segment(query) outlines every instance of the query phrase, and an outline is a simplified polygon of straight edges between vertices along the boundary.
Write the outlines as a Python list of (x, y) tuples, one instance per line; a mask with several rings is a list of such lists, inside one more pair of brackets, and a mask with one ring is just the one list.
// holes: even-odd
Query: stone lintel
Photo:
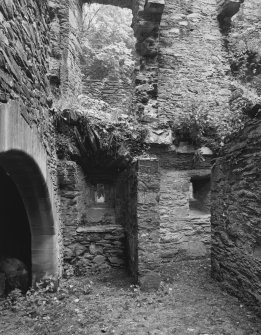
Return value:
[(90, 226), (82, 227), (78, 227), (76, 231), (78, 233), (102, 233), (111, 232), (115, 231), (122, 232), (124, 231), (123, 227), (118, 225), (98, 225), (96, 226)]
[(145, 12), (147, 13), (158, 14), (162, 14), (164, 9), (165, 4), (165, 0), (147, 0), (145, 6)]

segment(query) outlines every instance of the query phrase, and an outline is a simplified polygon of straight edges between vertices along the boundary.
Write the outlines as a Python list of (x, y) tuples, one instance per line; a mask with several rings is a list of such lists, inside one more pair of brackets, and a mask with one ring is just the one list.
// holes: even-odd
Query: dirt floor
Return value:
[(2, 300), (0, 304), (0, 334), (11, 335), (30, 335), (61, 334), (68, 335), (75, 334), (79, 335), (106, 334), (128, 335), (132, 334), (169, 335), (173, 334), (180, 335), (186, 334), (197, 335), (248, 335), (261, 334), (261, 320), (236, 299), (223, 292), (215, 282), (210, 278), (209, 267), (205, 264), (195, 262), (191, 263), (180, 263), (178, 269), (172, 271), (164, 280), (159, 291), (151, 293), (140, 292), (139, 288), (131, 285), (128, 279), (124, 274), (115, 271), (97, 276), (81, 277), (63, 281), (57, 293), (45, 293), (50, 286), (40, 288), (39, 292), (32, 292), (25, 297), (16, 292), (12, 293), (7, 300)]

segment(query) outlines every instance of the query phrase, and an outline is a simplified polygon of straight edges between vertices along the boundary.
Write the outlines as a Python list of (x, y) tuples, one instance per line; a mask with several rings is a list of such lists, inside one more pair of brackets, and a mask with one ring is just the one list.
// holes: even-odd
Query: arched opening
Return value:
[(57, 273), (57, 264), (56, 239), (51, 204), (46, 183), (36, 162), (27, 154), (19, 150), (10, 150), (0, 154), (0, 256), (4, 257), (17, 259), (25, 264), (29, 274), (28, 286), (29, 286), (45, 276), (55, 276)]
[(17, 187), (8, 174), (0, 167), (0, 214), (1, 218), (0, 233), (0, 255), (5, 255), (18, 258), (26, 264), (28, 268), (31, 268), (31, 235), (29, 223), (25, 208)]

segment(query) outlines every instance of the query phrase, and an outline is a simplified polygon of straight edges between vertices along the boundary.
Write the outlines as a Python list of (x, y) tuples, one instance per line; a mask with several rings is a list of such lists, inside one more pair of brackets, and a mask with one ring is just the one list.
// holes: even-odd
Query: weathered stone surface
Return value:
[(124, 264), (124, 260), (120, 258), (113, 256), (115, 257), (109, 257), (109, 262), (114, 266), (118, 266), (122, 267)]
[(160, 221), (161, 255), (163, 263), (175, 261), (209, 257), (210, 255), (210, 215), (200, 211), (192, 211), (190, 207), (190, 185), (192, 176), (210, 176), (210, 170), (195, 170), (177, 171), (173, 169), (169, 169), (163, 168), (161, 172), (160, 203), (159, 201), (160, 213)]
[(137, 210), (138, 236), (138, 270), (140, 276), (145, 276), (150, 270), (156, 273), (159, 271), (161, 259), (160, 256), (160, 226), (158, 194), (160, 189), (160, 185), (159, 164), (157, 159), (149, 157), (147, 158), (140, 158), (138, 162), (138, 173), (137, 177), (138, 185)]
[(102, 246), (98, 246), (94, 243), (91, 243), (89, 247), (90, 254), (95, 255), (99, 254), (103, 254), (103, 250)]
[[(74, 264), (77, 269), (84, 272), (86, 268), (97, 267), (100, 269), (105, 263), (109, 266), (118, 266), (122, 267), (126, 264), (125, 245), (125, 233), (122, 220), (119, 216), (119, 211), (121, 206), (108, 191), (107, 195), (112, 202), (107, 203), (106, 206), (95, 204), (94, 197), (93, 186), (85, 178), (82, 170), (75, 162), (69, 161), (61, 161), (59, 168), (59, 178), (60, 192), (62, 200), (62, 215), (64, 226), (65, 261)], [(114, 259), (114, 257), (118, 259), (117, 262), (110, 262), (110, 258)], [(117, 197), (122, 198), (121, 193)]]
[[(195, 174), (201, 176), (209, 169), (211, 152), (204, 147), (202, 154), (208, 156), (204, 162), (195, 163), (191, 157), (194, 149), (180, 145), (173, 150), (173, 136), (167, 125), (188, 108), (199, 102), (197, 97), (204, 97), (204, 104), (216, 114), (225, 109), (235, 109), (239, 104), (242, 89), (231, 89), (231, 70), (217, 18), (218, 13), (225, 18), (231, 18), (235, 13), (228, 11), (228, 5), (232, 3), (236, 11), (240, 1), (217, 1), (153, 0), (96, 0), (97, 3), (111, 4), (131, 8), (133, 12), (133, 26), (137, 42), (136, 48), (138, 56), (135, 74), (134, 113), (148, 131), (147, 142), (160, 148), (150, 150), (158, 159), (140, 159), (137, 165), (122, 173), (110, 190), (118, 192), (114, 203), (107, 207), (99, 208), (93, 204), (93, 186), (85, 177), (78, 163), (61, 159), (59, 169), (59, 184), (63, 225), (63, 241), (66, 262), (81, 261), (83, 267), (121, 265), (126, 264), (126, 256), (134, 277), (143, 276), (149, 271), (158, 271), (161, 262), (209, 256), (209, 215), (197, 217), (189, 211), (189, 181)], [(52, 124), (53, 114), (48, 110), (52, 102), (51, 93), (80, 93), (82, 88), (82, 70), (80, 64), (81, 47), (79, 41), (82, 2), (78, 0), (52, 0), (48, 1), (3, 0), (0, 4), (0, 38), (2, 43), (0, 50), (0, 101), (4, 103), (19, 98), (26, 107), (21, 113), (30, 127), (35, 123), (49, 157), (48, 162), (54, 187), (52, 195), (59, 208), (59, 200), (55, 195), (57, 187), (54, 128)], [(259, 300), (260, 290), (258, 281), (260, 266), (259, 212), (259, 155), (258, 151), (260, 134), (259, 124), (249, 123), (240, 143), (227, 147), (225, 159), (219, 160), (214, 172), (215, 178), (213, 248), (213, 267), (215, 275), (223, 280), (238, 294), (240, 285), (244, 282), (245, 296)], [(241, 5), (227, 46), (229, 51), (243, 45), (242, 51), (248, 51), (248, 44), (252, 44), (254, 53), (259, 54), (260, 35), (256, 29), (254, 39), (242, 39), (244, 29), (255, 29), (260, 19), (259, 0), (251, 0)], [(255, 89), (260, 86), (259, 60), (248, 68), (243, 79)], [(114, 83), (105, 89), (104, 95), (110, 96)], [(71, 157), (74, 150), (64, 137)], [(1, 137), (2, 144), (7, 140)], [(61, 233), (58, 237), (61, 243)]]
[(149, 128), (148, 130), (148, 134), (146, 140), (147, 143), (153, 144), (166, 145), (170, 145), (173, 143), (172, 132), (170, 129), (157, 129)]
[(106, 259), (105, 257), (101, 255), (97, 255), (93, 260), (97, 265), (101, 265), (101, 264), (105, 263)]
[(158, 97), (158, 119), (164, 121), (170, 120), (174, 121), (189, 110), (194, 103), (198, 106), (201, 103), (211, 106), (211, 110), (217, 114), (226, 108), (231, 94), (229, 83), (230, 78), (227, 74), (230, 70), (226, 54), (224, 51), (222, 39), (217, 19), (215, 14), (217, 10), (217, 0), (206, 1), (200, 0), (194, 1), (166, 0), (163, 14), (161, 20), (160, 39), (159, 51), (160, 49), (159, 66)]
[(260, 181), (260, 175), (261, 157), (260, 153), (261, 141), (261, 125), (259, 119), (249, 119), (245, 125), (245, 129), (238, 134), (228, 142), (224, 148), (222, 155), (216, 162), (213, 171), (212, 198), (212, 242), (212, 273), (215, 278), (222, 282), (222, 286), (238, 297), (244, 300), (258, 310), (261, 311), (261, 294), (260, 273), (261, 269), (260, 260), (260, 238), (261, 234), (260, 223), (261, 210), (260, 201), (261, 196)]
[(121, 226), (115, 225), (99, 225), (95, 226), (86, 226), (80, 227), (76, 229), (77, 233), (103, 233), (116, 232), (120, 233), (123, 232), (123, 228)]

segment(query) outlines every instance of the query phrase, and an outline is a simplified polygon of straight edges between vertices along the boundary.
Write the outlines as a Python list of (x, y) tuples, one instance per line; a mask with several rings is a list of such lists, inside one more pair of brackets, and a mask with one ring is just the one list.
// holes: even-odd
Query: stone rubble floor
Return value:
[(133, 335), (169, 335), (173, 334), (180, 335), (248, 335), (261, 334), (261, 319), (249, 310), (235, 298), (222, 291), (218, 284), (211, 279), (208, 265), (196, 262), (179, 263), (178, 270), (172, 267), (158, 292), (145, 293), (133, 286), (123, 274), (117, 271), (88, 277), (80, 277), (64, 281), (61, 285), (58, 292), (32, 295), (26, 302), (22, 298), (12, 305), (10, 301), (0, 301), (0, 334), (11, 335), (16, 335), (77, 334), (96, 335), (100, 334)]

